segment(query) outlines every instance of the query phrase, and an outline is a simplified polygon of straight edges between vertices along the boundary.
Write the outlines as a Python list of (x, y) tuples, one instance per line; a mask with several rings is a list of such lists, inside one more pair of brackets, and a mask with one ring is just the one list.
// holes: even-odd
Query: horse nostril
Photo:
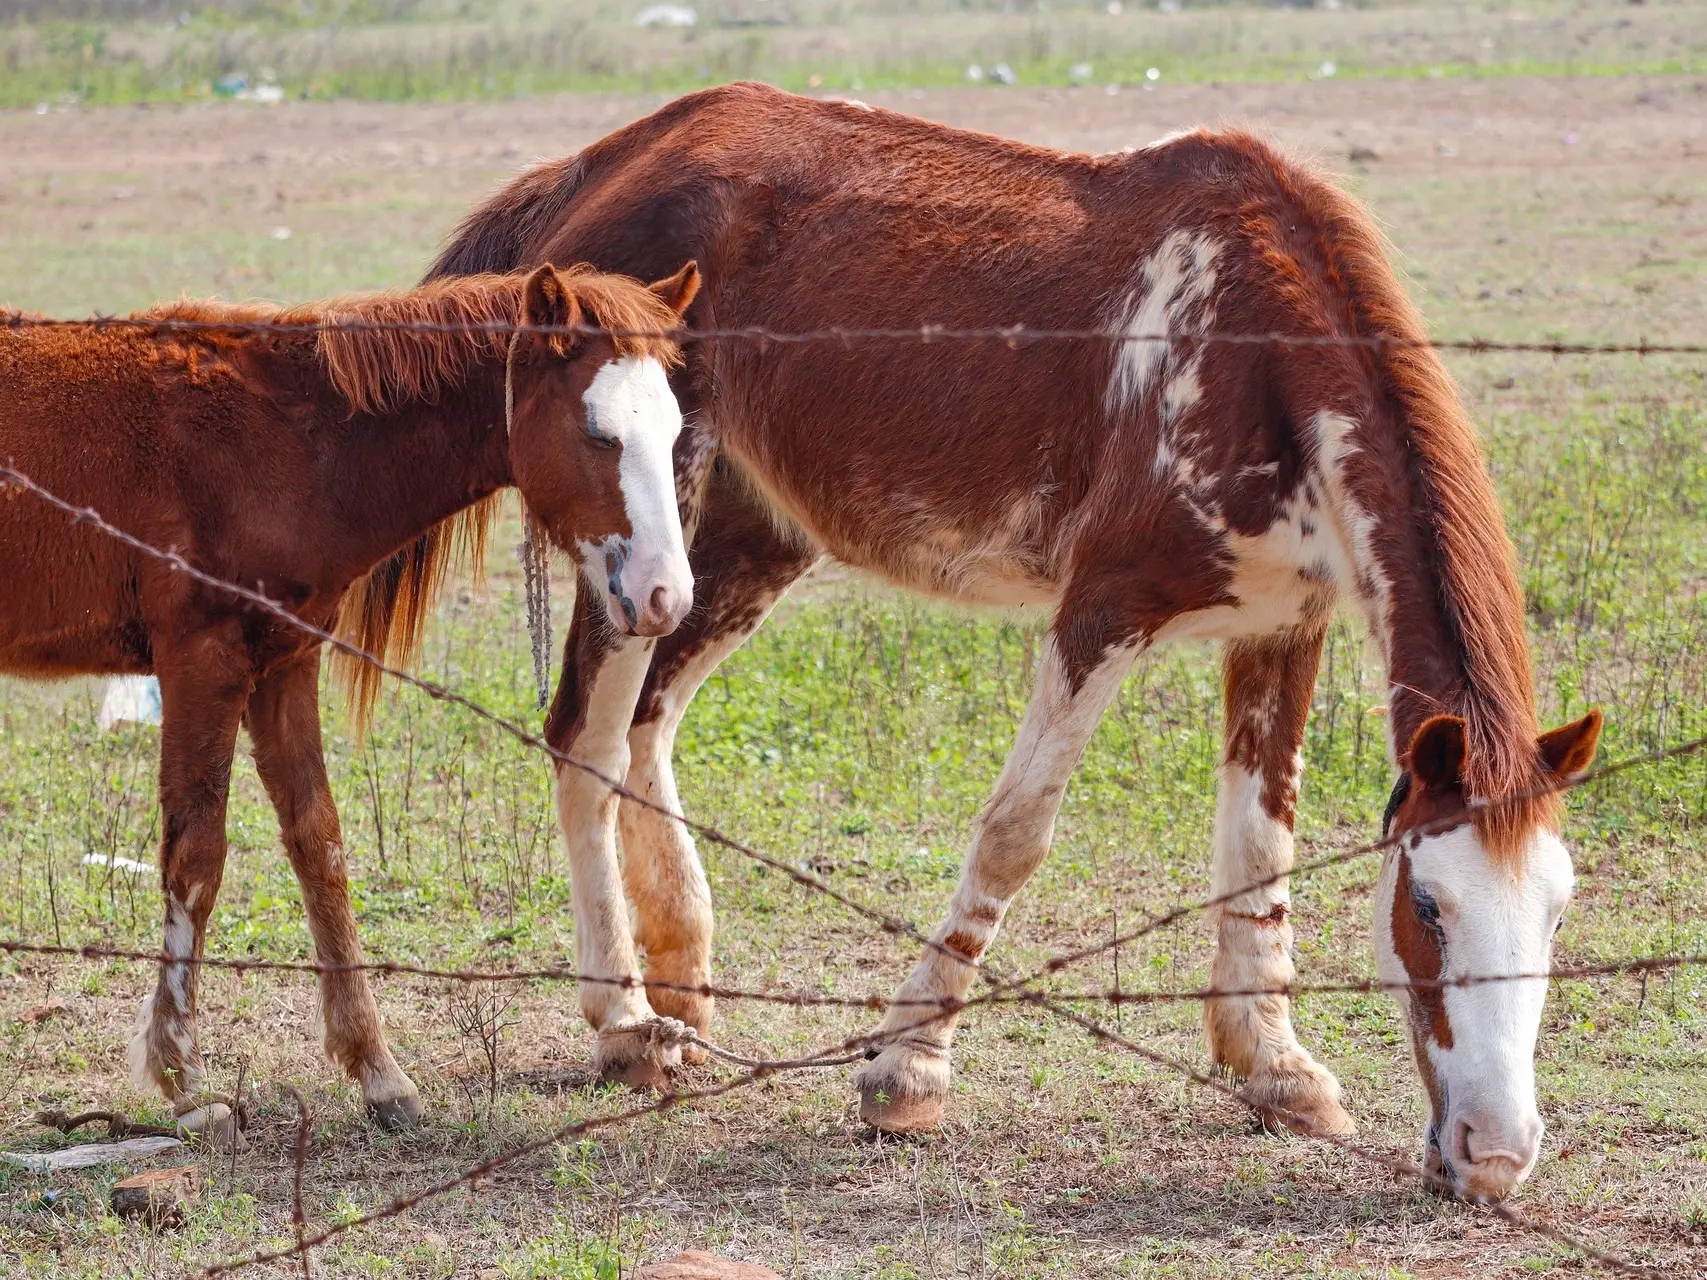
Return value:
[(1450, 1159), (1461, 1169), (1475, 1168), (1491, 1161), (1508, 1163), (1515, 1169), (1526, 1169), (1534, 1162), (1544, 1130), (1538, 1116), (1499, 1124), (1492, 1115), (1482, 1114), (1460, 1118), (1454, 1125)]
[(666, 585), (658, 585), (651, 594), (649, 607), (653, 617), (657, 619), (669, 618), (671, 612), (670, 592)]

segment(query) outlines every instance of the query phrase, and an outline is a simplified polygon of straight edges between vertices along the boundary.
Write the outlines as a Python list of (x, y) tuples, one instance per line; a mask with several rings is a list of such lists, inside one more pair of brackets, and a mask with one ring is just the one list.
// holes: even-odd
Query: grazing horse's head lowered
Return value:
[(575, 557), (588, 584), (603, 594), (611, 622), (623, 635), (660, 636), (672, 632), (692, 605), (692, 582), (677, 505), (672, 452), (683, 418), (667, 381), (667, 367), (680, 362), (676, 346), (661, 335), (676, 326), (700, 286), (697, 266), (690, 262), (673, 276), (652, 285), (639, 299), (611, 290), (589, 294), (588, 283), (602, 278), (543, 266), (525, 282), (520, 316), (524, 324), (511, 345), (507, 375), (511, 459), (517, 485), (554, 542)]
[[(1544, 973), (1550, 968), (1551, 944), (1575, 884), (1571, 858), (1555, 830), (1544, 821), (1523, 832), (1487, 832), (1467, 807), (1463, 776), (1467, 750), (1465, 721), (1442, 714), (1417, 729), (1389, 803), (1384, 834), (1399, 838), (1386, 854), (1374, 902), (1374, 937), (1382, 980), (1402, 985), (1397, 992), (1409, 1018), (1415, 1057), (1432, 1109), (1426, 1137), (1428, 1166), (1459, 1194), (1499, 1201), (1527, 1177), (1538, 1158), (1543, 1130), (1535, 1099), (1533, 1055), (1547, 989), (1546, 980), (1454, 982), (1483, 976)], [(1537, 790), (1556, 785), (1589, 767), (1602, 725), (1598, 710), (1540, 737)]]

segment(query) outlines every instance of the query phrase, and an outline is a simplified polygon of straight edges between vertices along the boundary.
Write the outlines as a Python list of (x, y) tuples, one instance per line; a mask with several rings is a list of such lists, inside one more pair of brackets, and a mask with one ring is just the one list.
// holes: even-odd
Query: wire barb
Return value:
[(1504, 341), (1473, 336), (1459, 339), (1410, 338), (1390, 335), (1175, 331), (1136, 333), (1114, 328), (1038, 328), (1022, 325), (951, 328), (927, 322), (917, 326), (842, 327), (803, 331), (781, 331), (755, 325), (727, 328), (616, 329), (587, 324), (537, 325), (511, 321), (398, 321), (341, 319), (325, 322), (284, 322), (260, 320), (196, 320), (96, 315), (85, 319), (45, 317), (10, 311), (0, 313), (6, 329), (85, 327), (167, 333), (261, 333), (317, 335), (334, 329), (355, 332), (402, 332), (663, 339), (679, 343), (741, 342), (784, 345), (834, 344), (846, 348), (855, 343), (889, 344), (943, 341), (1002, 345), (1008, 348), (1052, 342), (1151, 343), (1272, 346), (1283, 350), (1347, 346), (1384, 352), (1417, 348), (1482, 355), (1495, 352), (1575, 356), (1639, 355), (1707, 355), (1707, 343), (1686, 340), (1577, 342), (1524, 340)]
[[(257, 587), (244, 587), (200, 570), (175, 548), (157, 548), (39, 485), (9, 464), (0, 467), (0, 488), (17, 488), (204, 585), (223, 591), (439, 701), (460, 706), (564, 767), (577, 768), (623, 799), (662, 815), (701, 837), (784, 874), (791, 881), (833, 899), (890, 935), (903, 935), (977, 970), (990, 989), (971, 999), (908, 1000), (802, 992), (764, 992), (579, 973), (564, 967), (493, 972), (436, 969), (398, 962), (328, 965), (306, 962), (198, 957), (186, 963), (209, 968), (325, 974), (359, 970), (467, 982), (570, 980), (807, 1006), (829, 1005), (880, 1010), (912, 1004), (928, 1011), (905, 1027), (855, 1036), (801, 1059), (745, 1057), (703, 1038), (688, 1027), (660, 1022), (657, 1033), (669, 1044), (691, 1045), (744, 1070), (735, 1078), (701, 1090), (665, 1093), (650, 1104), (569, 1124), (369, 1213), (308, 1234), (302, 1192), (312, 1117), (298, 1089), (283, 1086), (298, 1106), (292, 1198), (295, 1245), (214, 1264), (201, 1273), (207, 1278), (294, 1257), (311, 1280), (311, 1250), (356, 1227), (398, 1216), (423, 1201), (478, 1182), (503, 1166), (577, 1135), (718, 1097), (784, 1072), (844, 1065), (869, 1055), (871, 1049), (982, 1005), (1028, 1004), (1070, 1021), (1097, 1039), (1155, 1063), (1263, 1113), (1262, 1108), (1222, 1081), (1103, 1027), (1065, 1002), (1148, 1003), (1268, 995), (1456, 987), (1496, 982), (1571, 979), (1660, 971), (1707, 963), (1707, 955), (1647, 956), (1527, 973), (1473, 975), (1399, 983), (1374, 979), (1252, 988), (1061, 993), (1040, 991), (1035, 986), (1065, 969), (1288, 877), (1340, 865), (1464, 821), (1468, 812), (1596, 783), (1632, 769), (1701, 751), (1707, 736), (1661, 747), (1499, 802), (1473, 801), (1464, 811), (1422, 829), (1327, 855), (1223, 894), (1152, 917), (1135, 930), (1057, 957), (1018, 978), (1004, 978), (923, 934), (905, 921), (845, 894), (820, 878), (650, 800), (455, 690), (386, 665), (372, 654), (298, 617)], [(1066, 337), (1138, 340), (1127, 334), (1013, 329), (954, 331), (928, 327), (909, 331), (833, 331), (838, 343), (861, 338), (996, 339), (1008, 343)], [(1576, 1250), (1592, 1261), (1626, 1274), (1653, 1277), (1659, 1274), (1499, 1202), (1481, 1206), (1514, 1226)], [(1640, 350), (1612, 345), (1498, 344), (1474, 340), (1469, 343), (1406, 343), (1464, 350), (1550, 350), (1552, 354), (1635, 353), (1707, 354), (1707, 348), (1643, 343)], [(0, 953), (185, 963), (160, 953), (0, 939)], [(1442, 1175), (1337, 1137), (1309, 1135), (1442, 1191), (1452, 1191)], [(315, 329), (319, 326), (235, 325), (101, 319), (102, 327)], [(1317, 345), (1324, 341), (1273, 333), (1268, 335), (1189, 335), (1190, 341), (1252, 341)], [(685, 336), (757, 338), (762, 341), (804, 341), (827, 335), (705, 330)], [(64, 323), (0, 313), (4, 326)], [(480, 328), (484, 326), (362, 325), (349, 327)]]

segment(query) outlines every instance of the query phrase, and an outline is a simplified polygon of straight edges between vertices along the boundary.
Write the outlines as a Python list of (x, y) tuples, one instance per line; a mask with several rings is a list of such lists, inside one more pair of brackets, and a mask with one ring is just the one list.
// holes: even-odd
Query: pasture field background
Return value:
[[(1569, 1253), (1314, 1144), (1256, 1133), (1242, 1109), (1026, 1009), (969, 1017), (944, 1131), (921, 1142), (876, 1141), (858, 1125), (844, 1069), (792, 1076), (543, 1154), (316, 1253), (316, 1275), (613, 1278), (678, 1247), (710, 1247), (803, 1278), (1581, 1275)], [(1707, 340), (1707, 80), (1681, 67), (1702, 34), (1681, 4), (1205, 12), (1164, 15), (1200, 31), (1293, 32), (1267, 51), (1205, 43), (1199, 83), (942, 89), (929, 77), (865, 97), (876, 103), (1059, 146), (1107, 150), (1205, 120), (1252, 123), (1346, 176), (1390, 231), (1419, 301), (1441, 337)], [(462, 96), (450, 102), (60, 104), (65, 64), (16, 52), (57, 26), (0, 26), (0, 98), (49, 108), (0, 112), (0, 301), (61, 315), (124, 310), (182, 292), (289, 298), (412, 282), (461, 212), (533, 157), (564, 154), (656, 106), (682, 82), (679, 57), (647, 93), (640, 54), (609, 74), (629, 92), (490, 100), (450, 72), (397, 89), (387, 62), (334, 39), (313, 91)], [(966, 837), (1023, 711), (1042, 618), (958, 613), (824, 566), (705, 688), (684, 726), (676, 759), (689, 812), (928, 928), (948, 896)], [(582, 1082), (591, 1042), (565, 983), (510, 987), (495, 1084), (466, 1023), (466, 992), (407, 978), (376, 983), (396, 1051), (430, 1105), (424, 1128), (380, 1135), (317, 1048), (307, 980), (207, 973), (200, 1022), (214, 1086), (231, 1088), (241, 1064), (258, 1100), (249, 1152), (206, 1160), (208, 1188), (187, 1229), (156, 1237), (102, 1209), (112, 1172), (39, 1178), (0, 1167), (0, 1272), (47, 1277), (172, 1276), (289, 1236), (294, 1083), (314, 1113), (306, 1207), (313, 1225), (348, 1218), (565, 1122), (629, 1105)], [(1482, 429), (1523, 568), (1545, 722), (1605, 707), (1607, 761), (1707, 732), (1707, 411), (1700, 360), (1499, 356), (1451, 358)], [(465, 715), (399, 691), (358, 747), (327, 689), (329, 749), (368, 954), (441, 966), (534, 967), (574, 957), (567, 878), (544, 762)], [(1545, 1153), (1520, 1202), (1522, 1210), (1679, 1275), (1707, 1268), (1707, 973), (1555, 984), (1538, 1055)], [(1015, 972), (1206, 892), (1219, 716), (1215, 654), (1180, 648), (1149, 657), (1128, 681), (1069, 790), (1052, 855), (1013, 912), (992, 960)], [(114, 855), (153, 863), (156, 730), (96, 731), (99, 682), (0, 683), (0, 936), (157, 947), (157, 880), (84, 863)], [(1707, 949), (1707, 758), (1633, 771), (1571, 799), (1580, 890), (1558, 941), (1560, 964)], [(50, 1147), (29, 1119), (37, 1107), (114, 1105), (162, 1119), (124, 1080), (123, 1045), (152, 971), (135, 963), (48, 963), (0, 960), (0, 1146)], [(717, 980), (730, 985), (888, 993), (915, 950), (727, 851), (703, 847), (718, 908)], [(1300, 827), (1301, 859), (1373, 839), (1389, 784), (1377, 673), (1354, 626), (1336, 626), (1314, 699)], [(1367, 1143), (1414, 1156), (1424, 1113), (1396, 1006), (1387, 996), (1313, 996), (1297, 1004), (1301, 1038), (1338, 1073)], [(523, 723), (535, 722), (511, 515), (480, 584), (465, 573), (445, 596), (423, 665), (437, 678)], [(260, 784), (240, 749), (213, 953), (305, 959), (303, 915)], [(1301, 78), (1348, 29), (1370, 69), (1393, 47), (1523, 19), (1602, 35), (1596, 75), (1485, 74)], [(1369, 976), (1369, 858), (1294, 883), (1302, 980)], [(1058, 979), (1060, 988), (1182, 988), (1206, 981), (1210, 939), (1195, 919)], [(866, 1028), (870, 1015), (726, 1003), (714, 1034), (739, 1051), (791, 1057)], [(1088, 32), (1114, 16), (1079, 9), (1056, 20), (1030, 8), (921, 18), (924, 32)], [(194, 6), (178, 32), (249, 31), (284, 46), (314, 37), (318, 10), (256, 4), (254, 21)], [(1125, 1008), (1125, 1033), (1202, 1065), (1196, 1005)], [(428, 3), (362, 10), (413, 51), (464, 30)], [(119, 32), (166, 29), (146, 5), (90, 0), (80, 20), (113, 33), (83, 64), (114, 68)], [(816, 10), (868, 33), (877, 58), (903, 7)], [(695, 40), (794, 39), (789, 27), (701, 27)], [(169, 97), (116, 69), (90, 96)], [(773, 78), (802, 85), (818, 63), (796, 58)], [(31, 1024), (23, 1010), (53, 997), (69, 1012)], [(728, 1076), (716, 1066), (684, 1073), (689, 1088)], [(569, 574), (558, 573), (559, 639)]]

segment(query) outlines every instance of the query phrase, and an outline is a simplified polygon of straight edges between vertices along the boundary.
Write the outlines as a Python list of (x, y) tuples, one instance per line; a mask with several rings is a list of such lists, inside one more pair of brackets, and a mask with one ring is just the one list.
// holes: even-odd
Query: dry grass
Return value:
[[(717, 1248), (804, 1278), (1501, 1275), (1580, 1270), (1563, 1252), (1315, 1145), (1256, 1133), (1241, 1110), (1026, 1009), (971, 1018), (944, 1132), (917, 1144), (875, 1140), (856, 1124), (844, 1070), (790, 1076), (516, 1163), (483, 1185), (343, 1237), (315, 1259), (322, 1275), (607, 1277), (677, 1245)], [(1333, 156), (1363, 144), (1381, 155), (1353, 174), (1405, 252), (1424, 308), (1441, 333), (1704, 336), (1700, 91), (1691, 79), (1628, 82), (1293, 86), (1141, 95), (934, 95), (914, 107), (1055, 143), (1106, 148), (1202, 117), (1270, 118), (1288, 139)], [(527, 154), (563, 151), (643, 108), (635, 101), (571, 100), (453, 108), (334, 107), (0, 118), (0, 297), (47, 311), (120, 310), (178, 290), (306, 295), (407, 281), (456, 212)], [(702, 695), (681, 738), (682, 789), (693, 812), (920, 923), (933, 919), (1025, 698), (1032, 628), (915, 606), (831, 572), (810, 583)], [(0, 1176), (0, 1262), (31, 1277), (166, 1276), (289, 1238), (295, 1084), (314, 1113), (307, 1210), (315, 1226), (340, 1221), (562, 1124), (631, 1103), (578, 1085), (590, 1042), (564, 984), (506, 987), (513, 1022), (494, 1039), (443, 985), (397, 978), (378, 985), (400, 1059), (424, 1089), (431, 1121), (408, 1135), (377, 1134), (313, 1047), (311, 989), (291, 978), (209, 977), (201, 1017), (216, 1084), (231, 1086), (242, 1061), (259, 1094), (251, 1151), (206, 1162), (210, 1190), (186, 1231), (155, 1238), (102, 1212), (106, 1178)], [(1615, 756), (1703, 729), (1707, 462), (1700, 369), (1678, 362), (1488, 359), (1456, 365), (1489, 436), (1502, 495), (1523, 556), (1547, 722), (1604, 703)], [(434, 963), (531, 966), (574, 954), (567, 890), (541, 763), (442, 709), (400, 698), (385, 705), (368, 753), (333, 733), (333, 765), (370, 952)], [(1701, 973), (1556, 986), (1537, 1070), (1550, 1137), (1522, 1208), (1680, 1275), (1707, 1266), (1707, 1024)], [(1015, 971), (1205, 891), (1216, 721), (1212, 659), (1191, 651), (1159, 655), (1130, 680), (1070, 792), (1054, 855), (1022, 899), (994, 959)], [(0, 915), (6, 933), (155, 946), (158, 906), (148, 877), (108, 876), (79, 863), (85, 850), (151, 857), (153, 734), (96, 735), (90, 685), (5, 686), (0, 718)], [(1561, 939), (1561, 962), (1707, 948), (1706, 767), (1700, 760), (1632, 778), (1572, 810), (1582, 887)], [(3, 1143), (44, 1145), (27, 1120), (37, 1105), (115, 1104), (161, 1118), (122, 1083), (122, 1044), (150, 976), (141, 965), (24, 962), (0, 969), (0, 1063), (11, 1080)], [(912, 950), (724, 851), (706, 851), (719, 914), (718, 980), (737, 985), (884, 992), (905, 972)], [(1353, 633), (1332, 643), (1308, 745), (1303, 841), (1312, 854), (1368, 840), (1390, 778), (1368, 710), (1376, 683)], [(1385, 996), (1320, 996), (1301, 1003), (1301, 1037), (1339, 1073), (1368, 1143), (1412, 1154), (1423, 1115), (1397, 1017)], [(432, 673), (520, 719), (532, 717), (511, 524), (497, 540), (490, 595), (452, 594), (427, 652)], [(219, 953), (300, 957), (306, 937), (271, 815), (247, 761), (237, 770), (230, 867), (213, 935)], [(1295, 885), (1301, 975), (1318, 981), (1368, 974), (1368, 863)], [(730, 1003), (719, 1012), (719, 1040), (747, 1051), (792, 1056), (866, 1029), (867, 1016)], [(1207, 938), (1188, 926), (1124, 950), (1119, 977), (1127, 986), (1193, 985), (1207, 972)], [(1193, 1005), (1161, 1005), (1120, 1015), (1127, 1034), (1201, 1064)], [(71, 1011), (39, 1026), (18, 1015), (53, 994)], [(1107, 959), (1062, 982), (1113, 982)], [(730, 1077), (722, 1067), (688, 1072), (689, 1087)]]

